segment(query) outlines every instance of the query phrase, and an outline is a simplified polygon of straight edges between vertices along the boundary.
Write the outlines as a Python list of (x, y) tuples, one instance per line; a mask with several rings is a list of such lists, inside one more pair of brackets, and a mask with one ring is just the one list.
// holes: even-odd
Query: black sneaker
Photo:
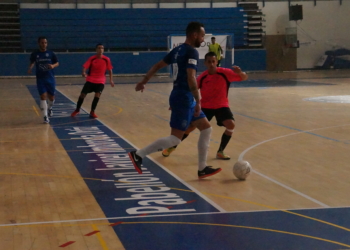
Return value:
[(142, 174), (142, 170), (141, 168), (142, 162), (142, 158), (136, 154), (136, 151), (132, 151), (128, 153), (129, 156), (135, 168), (139, 174)]
[(47, 116), (44, 116), (44, 123), (48, 124), (49, 122), (49, 120)]
[(223, 169), (219, 168), (215, 168), (217, 169), (210, 167), (212, 166), (208, 166), (203, 169), (204, 170), (198, 171), (198, 178), (205, 178), (213, 175), (218, 173)]
[(53, 115), (53, 113), (52, 108), (50, 109), (48, 109), (48, 117), (52, 117)]

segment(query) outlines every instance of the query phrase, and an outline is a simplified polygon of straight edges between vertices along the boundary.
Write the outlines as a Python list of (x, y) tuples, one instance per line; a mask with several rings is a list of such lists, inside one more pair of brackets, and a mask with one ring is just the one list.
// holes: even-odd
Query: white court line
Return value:
[(53, 221), (33, 222), (22, 223), (6, 224), (0, 224), (0, 227), (9, 227), (16, 226), (33, 225), (49, 224), (60, 223), (65, 223), (84, 222), (89, 221), (110, 220), (128, 219), (132, 219), (136, 218), (139, 219), (139, 218), (160, 217), (183, 216), (191, 215), (220, 214), (225, 214), (225, 212), (208, 212), (204, 213), (196, 213), (176, 214), (171, 214), (155, 215), (135, 216), (114, 217), (96, 218), (85, 219), (69, 220)]
[(180, 216), (201, 215), (224, 214), (227, 212), (207, 212), (205, 213), (195, 213), (175, 214), (171, 214), (155, 215), (135, 216), (114, 217), (97, 218), (83, 219), (71, 220), (53, 221), (33, 222), (22, 223), (8, 224), (0, 224), (0, 227), (9, 227), (15, 226), (34, 225), (49, 224), (60, 223), (65, 223), (84, 222), (89, 221), (110, 220), (131, 219), (147, 218), (154, 217), (165, 217)]
[[(328, 209), (330, 208), (299, 208), (297, 209), (279, 209), (263, 210), (241, 211), (219, 212), (210, 212), (196, 213), (174, 214), (149, 215), (141, 216), (132, 216), (116, 217), (94, 218), (83, 219), (69, 220), (54, 221), (32, 222), (21, 223), (7, 224), (0, 224), (0, 227), (8, 227), (32, 225), (42, 225), (46, 224), (65, 223), (85, 222), (89, 221), (112, 220), (143, 218), (166, 217), (189, 216), (198, 215), (202, 215), (225, 214), (236, 214), (249, 213), (272, 212), (296, 211), (301, 210), (313, 210)], [(332, 208), (329, 209), (345, 208), (350, 208), (350, 207), (332, 207)], [(109, 222), (109, 224), (114, 224), (111, 222)]]
[[(348, 126), (350, 125), (350, 124), (343, 124), (345, 125), (340, 125), (328, 127), (320, 128), (293, 133), (277, 137), (263, 141), (252, 146), (244, 150), (239, 156), (238, 161), (243, 160), (244, 155), (249, 151), (254, 148), (260, 145), (271, 141), (290, 136), (313, 131), (326, 129), (339, 127)], [(262, 177), (267, 179), (274, 183), (299, 195), (322, 206), (325, 207), (329, 207), (329, 206), (309, 196), (298, 191), (271, 178), (257, 171), (253, 168), (252, 171), (253, 172), (261, 176)]]
[[(42, 122), (38, 122), (36, 126), (34, 127), (25, 127), (7, 128), (0, 128), (0, 131), (7, 130), (17, 130), (32, 129), (36, 129), (46, 127), (44, 126), (48, 124), (43, 124)], [(92, 120), (78, 120), (80, 121), (76, 121), (69, 123), (71, 124), (58, 125), (54, 125), (50, 124), (52, 128), (57, 128), (70, 127), (75, 126), (73, 125), (79, 122), (81, 123), (83, 122), (87, 122)], [(101, 127), (106, 125), (93, 125), (97, 127), (101, 126)], [(54, 118), (49, 118), (51, 119), (55, 118), (53, 117)], [(68, 115), (67, 117), (69, 117)], [(58, 118), (57, 116), (56, 118)]]
[(19, 99), (14, 98), (10, 98), (8, 99), (0, 99), (3, 101), (33, 101), (33, 98), (27, 98), (29, 99), (21, 98), (17, 98)]
[[(211, 200), (206, 196), (201, 193), (193, 187), (188, 184), (178, 177), (178, 176), (171, 172), (161, 164), (150, 157), (149, 156), (145, 156), (148, 158), (156, 164), (174, 178), (190, 190), (191, 190), (199, 196), (204, 200), (210, 204), (214, 207), (219, 211), (222, 212), (226, 212), (224, 209), (217, 204)], [(105, 127), (109, 129), (117, 135), (119, 135), (119, 137), (131, 145), (136, 149), (138, 149), (136, 146), (129, 141), (125, 139), (125, 138), (115, 131), (108, 126), (103, 123), (100, 119), (98, 119), (100, 123), (104, 125)], [(58, 91), (69, 100), (75, 103), (74, 101), (73, 101), (61, 92), (62, 91), (56, 90)]]

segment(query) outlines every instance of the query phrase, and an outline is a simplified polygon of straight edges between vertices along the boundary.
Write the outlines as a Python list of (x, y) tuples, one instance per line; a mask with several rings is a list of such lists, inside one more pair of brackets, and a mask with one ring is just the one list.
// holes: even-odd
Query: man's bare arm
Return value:
[(35, 62), (31, 62), (28, 67), (27, 73), (30, 74), (32, 73), (32, 69), (34, 66)]
[(241, 68), (238, 66), (233, 66), (232, 68), (234, 69), (232, 69), (236, 74), (240, 75), (240, 76), (243, 82), (244, 81), (248, 79), (248, 78), (247, 74), (244, 72), (242, 72)]
[(154, 64), (151, 68), (146, 74), (142, 80), (138, 83), (137, 84), (135, 88), (136, 91), (140, 91), (140, 89), (142, 93), (145, 87), (144, 86), (158, 70), (167, 66), (169, 65), (162, 60), (161, 59), (158, 63)]
[(187, 77), (189, 88), (197, 103), (200, 103), (200, 96), (197, 85), (196, 76), (196, 70), (191, 68), (188, 68), (187, 71)]

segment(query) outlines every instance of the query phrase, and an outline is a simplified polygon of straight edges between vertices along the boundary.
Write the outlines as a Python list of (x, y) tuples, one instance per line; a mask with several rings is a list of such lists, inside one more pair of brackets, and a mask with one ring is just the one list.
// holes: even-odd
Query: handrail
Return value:
[[(0, 4), (47, 4), (49, 9), (51, 4), (75, 4), (77, 9), (79, 4), (100, 4), (106, 7), (106, 4), (121, 4), (120, 0), (2, 0)], [(161, 3), (180, 3), (184, 4), (183, 8), (186, 8), (188, 3), (209, 3), (212, 9), (214, 3), (219, 2), (223, 2), (223, 0), (203, 0), (200, 2), (197, 0), (173, 0), (172, 2), (159, 0), (124, 0), (122, 4), (130, 4), (130, 9), (136, 4), (150, 4), (154, 3), (159, 9)], [(266, 2), (287, 2), (291, 5), (291, 2), (300, 2), (300, 0), (244, 0), (246, 1), (240, 0), (236, 0), (236, 4), (244, 2), (252, 2), (257, 3), (261, 2), (264, 8)], [(339, 4), (342, 5), (343, 0), (303, 0), (308, 1), (314, 2), (315, 7), (318, 1), (339, 1)]]

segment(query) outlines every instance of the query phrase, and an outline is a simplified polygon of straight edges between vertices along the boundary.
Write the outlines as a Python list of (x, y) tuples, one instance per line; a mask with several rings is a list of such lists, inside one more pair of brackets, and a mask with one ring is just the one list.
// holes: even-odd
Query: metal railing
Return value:
[(181, 3), (185, 5), (188, 3), (212, 3), (210, 4), (221, 2), (219, 3), (225, 2), (229, 3), (229, 2), (233, 3), (246, 2), (250, 2), (263, 3), (263, 7), (265, 4), (265, 2), (289, 2), (290, 4), (294, 2), (302, 2), (300, 1), (309, 2), (314, 2), (314, 5), (317, 5), (317, 2), (326, 1), (337, 1), (341, 5), (344, 0), (1, 0), (1, 3), (15, 3), (19, 4), (26, 3), (35, 3), (58, 4), (128, 4), (132, 7), (133, 4), (146, 4), (153, 3), (157, 4), (166, 3)]

